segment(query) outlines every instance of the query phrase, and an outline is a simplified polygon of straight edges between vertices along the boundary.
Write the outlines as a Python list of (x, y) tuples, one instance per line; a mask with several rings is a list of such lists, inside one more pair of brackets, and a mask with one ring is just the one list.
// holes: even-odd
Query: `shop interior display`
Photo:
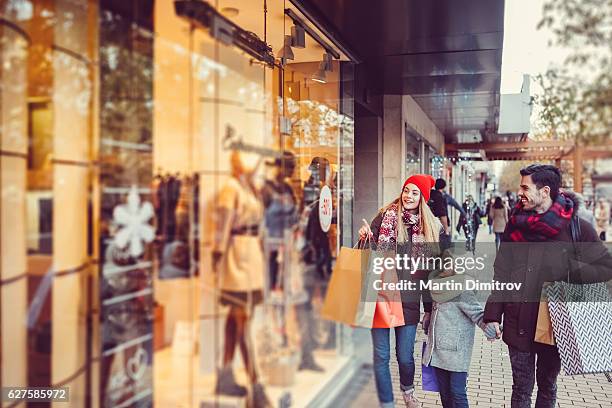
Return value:
[[(147, 5), (131, 1), (59, 2), (45, 0), (33, 3), (29, 18), (6, 15), (28, 35), (22, 51), (11, 51), (11, 75), (21, 75), (12, 88), (8, 69), (1, 69), (7, 110), (23, 116), (8, 123), (22, 145), (4, 144), (19, 154), (2, 157), (2, 184), (18, 190), (24, 206), (2, 226), (2, 242), (25, 243), (15, 262), (24, 279), (25, 326), (11, 334), (16, 356), (28, 370), (12, 373), (20, 383), (42, 386), (68, 381), (75, 404), (109, 406), (183, 406), (189, 402), (225, 398), (258, 407), (310, 392), (321, 378), (340, 367), (336, 326), (318, 317), (338, 243), (338, 218), (341, 147), (352, 143), (352, 119), (340, 111), (340, 60), (347, 61), (301, 13), (279, 0), (269, 1), (266, 13), (260, 3), (242, 2), (238, 14), (224, 16), (225, 0), (206, 8), (207, 15), (222, 26), (239, 28), (227, 42), (201, 24), (189, 31), (189, 15), (178, 13), (173, 0), (163, 0)], [(331, 191), (330, 228), (322, 231), (318, 201), (324, 187)], [(288, 53), (281, 59), (274, 57), (283, 45)], [(1, 34), (13, 44), (9, 28)], [(70, 358), (58, 359), (57, 349)]]

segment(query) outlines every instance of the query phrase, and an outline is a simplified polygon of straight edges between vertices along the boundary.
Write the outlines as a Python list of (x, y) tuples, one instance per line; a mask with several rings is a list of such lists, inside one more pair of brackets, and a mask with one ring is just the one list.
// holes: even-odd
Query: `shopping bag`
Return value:
[[(539, 306), (536, 329), (534, 340), (535, 342), (544, 344), (553, 345), (555, 344), (552, 324), (548, 307), (548, 300), (545, 294), (545, 288), (542, 292), (541, 300)], [(544, 284), (547, 286), (549, 284)]]
[(534, 338), (534, 342), (550, 345), (555, 345), (552, 323), (550, 319), (550, 315), (547, 302), (540, 302), (539, 306), (536, 330)]
[[(405, 325), (401, 296), (401, 291), (397, 290), (383, 290), (378, 291), (372, 328), (391, 328)], [(384, 262), (382, 262), (383, 270), (379, 277), (383, 284), (390, 283), (398, 283), (398, 277), (394, 262), (392, 268), (386, 268)], [(394, 258), (394, 253), (388, 252), (374, 254), (371, 258), (374, 258), (378, 256)], [(370, 269), (368, 273), (375, 276), (376, 274)], [(373, 282), (371, 286), (374, 290)]]
[[(368, 319), (367, 314), (371, 315), (369, 322), (370, 327), (372, 321), (374, 304), (372, 303), (371, 311), (362, 307), (361, 303), (370, 303), (368, 302), (361, 302), (362, 294), (363, 279), (367, 276), (368, 265), (371, 253), (370, 249), (360, 249), (345, 247), (341, 247), (340, 252), (336, 260), (329, 283), (323, 306), (321, 310), (321, 317), (330, 320), (351, 325), (366, 324)], [(358, 322), (358, 312), (360, 313)]]
[(354, 325), (359, 327), (372, 328), (373, 326), (374, 318), (378, 295), (378, 292), (375, 288), (375, 281), (380, 278), (373, 270), (377, 258), (385, 257), (387, 253), (373, 250), (369, 252), (368, 261), (366, 267), (362, 268), (361, 279), (361, 291), (360, 300), (355, 318)]
[(612, 337), (610, 333), (610, 323), (612, 319), (612, 305), (610, 295), (606, 283), (584, 284), (575, 284), (559, 281), (545, 287), (554, 336), (558, 348), (562, 366), (566, 375), (571, 375), (608, 372), (612, 371)]
[[(422, 366), (422, 387), (423, 391), (439, 392), (439, 385), (435, 374), (435, 370), (433, 366), (423, 365)], [(423, 341), (422, 355), (424, 355), (427, 343)]]

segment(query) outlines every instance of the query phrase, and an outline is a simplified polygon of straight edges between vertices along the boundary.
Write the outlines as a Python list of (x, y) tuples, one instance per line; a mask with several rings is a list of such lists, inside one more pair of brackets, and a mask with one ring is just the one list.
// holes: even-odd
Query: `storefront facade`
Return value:
[(353, 66), (351, 60), (292, 2), (269, 0), (263, 3), (218, 1), (192, 9), (182, 1), (48, 0), (1, 2), (1, 47), (0, 251), (1, 386), (70, 386), (71, 406), (212, 406), (216, 403), (239, 404), (243, 399), (219, 391), (219, 378), (231, 371), (240, 385), (263, 384), (273, 405), (302, 406), (314, 400), (350, 361), (350, 329), (323, 320), (318, 314), (338, 247), (351, 244), (353, 193)]

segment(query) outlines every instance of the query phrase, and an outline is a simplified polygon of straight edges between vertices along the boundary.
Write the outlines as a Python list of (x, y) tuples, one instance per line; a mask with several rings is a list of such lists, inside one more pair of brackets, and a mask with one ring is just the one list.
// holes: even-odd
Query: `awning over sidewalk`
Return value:
[(444, 135), (447, 143), (490, 142), (501, 140), (496, 133), (499, 117), (501, 68), (504, 24), (504, 0), (443, 0), (431, 1), (409, 0), (404, 1), (390, 0), (369, 1), (365, 0), (307, 0), (308, 4), (321, 14), (336, 31), (338, 36), (359, 54), (367, 67), (369, 87), (377, 94), (411, 95)]

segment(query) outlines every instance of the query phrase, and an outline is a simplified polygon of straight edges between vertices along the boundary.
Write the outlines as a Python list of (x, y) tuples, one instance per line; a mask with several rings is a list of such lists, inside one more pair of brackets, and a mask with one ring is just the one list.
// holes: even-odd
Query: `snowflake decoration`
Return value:
[(117, 247), (123, 249), (129, 244), (129, 253), (134, 257), (138, 257), (143, 253), (144, 247), (142, 241), (147, 242), (151, 242), (154, 238), (154, 228), (147, 222), (154, 216), (154, 210), (151, 202), (144, 202), (141, 206), (140, 197), (135, 184), (131, 188), (127, 198), (127, 204), (117, 205), (113, 212), (113, 220), (122, 227), (120, 229), (115, 236), (114, 242)]

